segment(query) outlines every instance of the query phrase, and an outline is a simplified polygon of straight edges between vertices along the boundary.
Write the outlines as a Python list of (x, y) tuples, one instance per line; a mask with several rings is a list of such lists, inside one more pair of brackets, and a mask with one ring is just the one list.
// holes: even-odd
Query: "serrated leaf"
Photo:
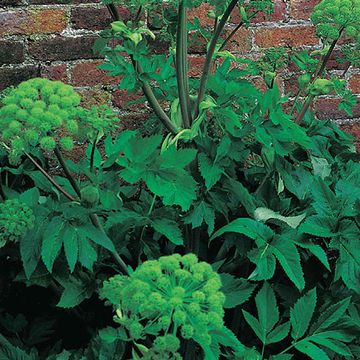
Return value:
[(283, 340), (289, 334), (290, 328), (290, 323), (288, 322), (285, 323), (277, 326), (268, 334), (267, 339), (267, 344), (271, 344), (279, 342)]
[(337, 220), (330, 217), (315, 215), (316, 216), (311, 216), (307, 218), (304, 222), (299, 228), (299, 232), (322, 237), (331, 237), (335, 235), (334, 227), (336, 226)]
[(303, 248), (308, 250), (330, 271), (330, 264), (329, 264), (326, 252), (323, 250), (321, 246), (314, 244), (309, 241), (309, 242), (302, 241), (300, 242), (296, 242), (296, 245)]
[(223, 168), (219, 165), (213, 162), (208, 156), (203, 153), (202, 152), (199, 156), (199, 168), (201, 175), (204, 179), (206, 188), (209, 190), (219, 181), (221, 177), (223, 172)]
[(88, 238), (98, 245), (99, 245), (108, 250), (111, 252), (115, 252), (115, 248), (113, 243), (109, 237), (102, 231), (90, 224), (87, 224), (80, 227), (79, 226), (79, 231), (83, 233)]
[(263, 330), (258, 320), (252, 315), (246, 311), (244, 310), (242, 310), (242, 312), (246, 321), (250, 326), (258, 338), (261, 340), (263, 336)]
[(242, 234), (247, 236), (252, 239), (259, 240), (266, 242), (270, 240), (274, 234), (270, 228), (263, 224), (259, 222), (252, 219), (246, 218), (238, 218), (216, 231), (213, 235), (210, 240), (212, 240), (218, 237), (227, 232), (233, 232)]
[(254, 212), (256, 208), (255, 199), (249, 192), (247, 188), (241, 183), (232, 179), (229, 179), (228, 182), (229, 186), (228, 187), (231, 192), (239, 201), (244, 207), (247, 212), (249, 216), (253, 216)]
[(63, 219), (57, 216), (52, 219), (47, 226), (44, 232), (42, 245), (41, 256), (44, 263), (49, 272), (52, 272), (53, 265), (61, 249), (62, 245), (62, 240), (61, 232), (63, 228), (64, 224)]
[(152, 224), (155, 230), (163, 235), (171, 242), (176, 245), (182, 245), (183, 243), (183, 239), (181, 231), (178, 225), (175, 221), (168, 219), (162, 218), (164, 219), (156, 219), (152, 220)]
[(92, 268), (94, 263), (97, 259), (97, 253), (90, 243), (86, 236), (80, 232), (78, 234), (78, 243), (79, 253), (78, 257), (79, 261), (83, 266), (92, 271)]
[(274, 274), (276, 267), (276, 259), (272, 252), (269, 243), (259, 248), (249, 251), (247, 255), (250, 261), (254, 263), (256, 266), (255, 270), (249, 275), (248, 280), (268, 280), (272, 278)]
[(95, 289), (95, 285), (93, 281), (90, 280), (84, 281), (84, 279), (76, 279), (74, 278), (63, 284), (64, 290), (58, 303), (57, 306), (63, 308), (72, 308), (80, 304), (81, 302), (90, 297)]
[(326, 353), (321, 349), (309, 341), (301, 341), (295, 345), (295, 348), (299, 351), (309, 356), (311, 359), (316, 360), (330, 360), (330, 359)]
[(305, 286), (305, 281), (301, 264), (300, 256), (296, 247), (290, 238), (289, 240), (283, 236), (277, 238), (272, 244), (272, 251), (282, 267), (285, 273), (289, 278), (295, 285), (299, 290), (303, 290)]
[(222, 285), (221, 291), (225, 294), (226, 299), (225, 301), (224, 308), (233, 308), (237, 306), (242, 304), (248, 300), (255, 289), (256, 285), (252, 284), (248, 281), (244, 279), (238, 279), (231, 275), (226, 273), (222, 273), (220, 274)]
[(306, 214), (302, 214), (297, 216), (283, 216), (279, 213), (267, 208), (262, 207), (258, 208), (254, 211), (254, 217), (256, 220), (265, 222), (268, 220), (272, 219), (276, 219), (286, 223), (288, 225), (292, 228), (297, 228), (304, 219), (306, 216)]
[(312, 327), (311, 333), (312, 332), (320, 332), (320, 330), (322, 330), (326, 329), (330, 326), (336, 322), (341, 319), (350, 304), (351, 297), (348, 297), (330, 306), (324, 311), (321, 314), (316, 322)]
[[(270, 285), (266, 281), (263, 286), (256, 296), (255, 301), (258, 313), (259, 322), (263, 330), (263, 335), (266, 336), (272, 329), (279, 320), (279, 311), (277, 306), (276, 299), (274, 292)], [(262, 338), (265, 340), (265, 337)]]
[(67, 226), (65, 229), (63, 237), (63, 241), (65, 256), (67, 260), (71, 274), (74, 270), (77, 262), (79, 250), (78, 243), (77, 229), (71, 226)]
[(205, 222), (208, 226), (208, 234), (211, 235), (214, 230), (215, 220), (215, 211), (213, 207), (212, 207), (204, 201), (201, 201), (192, 211), (185, 219), (185, 224), (190, 224), (191, 222), (193, 229), (199, 227)]
[(298, 299), (294, 306), (290, 312), (290, 320), (292, 328), (291, 335), (294, 340), (297, 340), (303, 336), (309, 327), (312, 318), (315, 310), (317, 297), (316, 292), (316, 288), (311, 289), (313, 290), (308, 291), (305, 295)]

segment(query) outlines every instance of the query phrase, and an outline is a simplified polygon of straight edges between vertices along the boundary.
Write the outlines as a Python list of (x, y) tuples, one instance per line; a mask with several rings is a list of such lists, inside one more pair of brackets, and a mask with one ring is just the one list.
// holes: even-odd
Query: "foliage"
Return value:
[[(208, 1), (213, 8), (208, 15), (214, 22), (214, 29), (200, 26), (199, 19), (188, 20), (187, 11), (202, 1), (126, 1), (135, 11), (133, 20), (125, 22), (119, 17), (114, 2), (105, 1), (114, 21), (111, 27), (103, 31), (94, 49), (106, 57), (100, 67), (121, 79), (120, 88), (132, 92), (142, 91), (149, 109), (148, 123), (136, 130), (118, 130), (118, 114), (106, 106), (85, 109), (73, 88), (58, 82), (40, 79), (29, 80), (5, 92), (0, 99), (0, 198), (0, 265), (0, 357), (7, 359), (88, 360), (103, 359), (203, 359), (279, 360), (298, 359), (335, 360), (360, 358), (360, 307), (360, 164), (352, 139), (330, 121), (319, 121), (310, 111), (315, 97), (329, 94), (341, 97), (339, 108), (350, 114), (356, 100), (341, 77), (328, 75), (326, 64), (338, 44), (348, 62), (356, 65), (358, 41), (357, 2), (348, 0), (324, 0), (316, 7), (312, 17), (323, 47), (311, 52), (288, 48), (268, 49), (259, 60), (244, 59), (228, 52), (225, 47), (240, 27), (249, 25), (259, 12), (270, 13), (271, 1)], [(201, 79), (188, 77), (188, 46), (200, 36), (209, 42)], [(298, 68), (298, 93), (282, 96), (276, 81), (285, 64), (290, 62)], [(142, 19), (145, 11), (156, 11), (162, 15), (162, 31), (149, 29)], [(241, 23), (227, 37), (223, 35), (231, 13), (236, 10), (241, 16)], [(167, 54), (153, 53), (153, 42), (164, 38), (170, 46)], [(78, 143), (84, 151), (81, 160), (74, 162), (69, 152)], [(261, 92), (250, 80), (252, 76), (262, 77), (267, 88)], [(355, 43), (342, 45), (339, 38), (345, 34)], [(294, 95), (292, 108), (288, 105), (289, 95)]]

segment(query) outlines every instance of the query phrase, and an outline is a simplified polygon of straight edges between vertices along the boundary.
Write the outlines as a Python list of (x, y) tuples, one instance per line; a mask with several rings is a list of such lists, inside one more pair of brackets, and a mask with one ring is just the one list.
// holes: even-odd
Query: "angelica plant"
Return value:
[(8, 241), (14, 242), (19, 240), (25, 235), (27, 231), (33, 228), (35, 224), (35, 217), (31, 208), (27, 205), (21, 202), (17, 198), (12, 200), (6, 200), (2, 203), (0, 203), (0, 246), (2, 246)]
[[(165, 339), (170, 333), (182, 341), (191, 339), (198, 343), (205, 351), (211, 346), (220, 342), (215, 336), (224, 330), (224, 308), (225, 296), (221, 291), (221, 281), (219, 276), (208, 263), (198, 261), (196, 255), (192, 254), (183, 255), (175, 254), (161, 257), (157, 260), (149, 260), (140, 265), (136, 270), (127, 277), (118, 275), (105, 282), (100, 295), (109, 301), (116, 309), (114, 320), (126, 329), (129, 335), (129, 340), (136, 342), (145, 339), (149, 336), (156, 336), (158, 340), (154, 342), (155, 349), (159, 347), (160, 339)], [(171, 350), (164, 345), (164, 350)], [(180, 344), (176, 347), (172, 350), (177, 350)], [(224, 345), (228, 345), (225, 340)]]

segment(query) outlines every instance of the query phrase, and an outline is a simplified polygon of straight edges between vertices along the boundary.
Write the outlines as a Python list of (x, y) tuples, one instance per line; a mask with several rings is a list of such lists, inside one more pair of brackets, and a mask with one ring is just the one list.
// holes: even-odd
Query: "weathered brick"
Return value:
[(87, 37), (87, 36), (72, 38), (59, 37), (31, 42), (29, 42), (29, 53), (34, 59), (46, 61), (67, 60), (85, 59), (98, 58), (99, 56), (93, 54), (92, 47), (97, 37), (93, 36)]
[(5, 11), (0, 13), (0, 24), (3, 24), (0, 28), (0, 35), (11, 34), (40, 34), (59, 33), (66, 28), (67, 23), (65, 11), (61, 9), (46, 9), (42, 10), (32, 10), (26, 11), (22, 10), (16, 11)]
[(314, 107), (316, 116), (320, 119), (327, 119), (334, 120), (339, 119), (356, 118), (360, 118), (360, 96), (357, 100), (357, 105), (353, 109), (353, 115), (351, 116), (347, 115), (344, 111), (338, 109), (338, 105), (340, 101), (339, 99), (325, 98), (319, 98), (315, 100)]
[(188, 58), (189, 62), (189, 76), (192, 77), (199, 77), (201, 76), (205, 60), (205, 57), (203, 56), (191, 56)]
[(67, 72), (66, 73), (67, 68), (66, 64), (61, 64), (57, 65), (43, 66), (41, 69), (41, 76), (47, 78), (51, 80), (56, 80), (61, 81), (65, 83), (68, 83), (68, 79)]
[(215, 20), (208, 17), (208, 13), (213, 7), (206, 3), (202, 3), (200, 6), (192, 9), (188, 12), (188, 18), (191, 22), (192, 21), (196, 18), (198, 18), (199, 22), (200, 22), (201, 26), (213, 26)]
[[(242, 53), (250, 51), (252, 47), (252, 34), (251, 30), (243, 28), (240, 28), (228, 43), (225, 49), (230, 51), (233, 52)], [(225, 39), (231, 32), (231, 29), (227, 29), (221, 37)]]
[(108, 72), (97, 68), (101, 63), (100, 61), (95, 61), (91, 62), (81, 63), (74, 65), (72, 72), (72, 84), (75, 86), (92, 86), (104, 84), (116, 84), (121, 80), (117, 77), (111, 76), (107, 76)]
[(12, 68), (0, 68), (0, 91), (12, 85), (16, 86), (23, 81), (39, 76), (39, 71), (38, 67), (34, 66), (27, 66), (21, 67), (17, 66)]
[(129, 94), (127, 90), (122, 90), (122, 89), (116, 91), (112, 93), (112, 101), (113, 105), (122, 110), (138, 111), (141, 110), (145, 109), (145, 106), (144, 101), (140, 103), (136, 104), (131, 104), (130, 102), (139, 100), (142, 96), (142, 92), (140, 91), (136, 93)]
[[(72, 9), (71, 15), (71, 19), (72, 27), (76, 29), (101, 30), (109, 26), (112, 21), (110, 14), (105, 7), (100, 8), (76, 7)], [(127, 21), (131, 19), (132, 15), (130, 11), (123, 7), (119, 7), (118, 9), (120, 16), (123, 21)]]
[(314, 27), (310, 26), (290, 26), (286, 27), (266, 28), (257, 28), (255, 32), (255, 40), (257, 45), (262, 48), (267, 48), (281, 45), (285, 45), (289, 44), (293, 47), (298, 47), (304, 45), (317, 45), (319, 42), (318, 38), (315, 35)]
[(18, 6), (22, 4), (22, 0), (1, 0), (0, 5), (1, 6)]
[(133, 130), (139, 129), (143, 127), (145, 122), (148, 120), (149, 115), (145, 113), (133, 114), (129, 115), (121, 116), (120, 125), (122, 129), (126, 129)]
[[(343, 125), (340, 126), (341, 130), (342, 130), (345, 132), (349, 133), (354, 136), (355, 141), (360, 142), (360, 123), (358, 122), (355, 123)], [(360, 150), (359, 148), (358, 151)]]
[(316, 5), (321, 1), (319, 0), (290, 0), (290, 17), (294, 19), (301, 19), (306, 20), (310, 18), (310, 15), (315, 5)]
[(87, 108), (92, 108), (90, 107), (96, 106), (103, 105), (108, 103), (110, 99), (110, 93), (106, 91), (98, 89), (96, 90), (80, 90), (78, 91), (82, 98), (82, 100), (81, 105)]
[(360, 94), (360, 73), (354, 73), (356, 74), (352, 74), (349, 79), (349, 86), (353, 93)]
[(24, 60), (24, 44), (23, 42), (11, 41), (0, 41), (0, 65), (7, 64), (18, 64), (23, 62)]

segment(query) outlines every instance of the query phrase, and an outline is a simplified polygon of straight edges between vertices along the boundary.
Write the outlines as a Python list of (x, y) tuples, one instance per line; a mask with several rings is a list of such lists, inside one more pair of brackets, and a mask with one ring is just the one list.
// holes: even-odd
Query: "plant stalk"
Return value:
[(80, 190), (80, 189), (74, 178), (71, 173), (65, 161), (59, 148), (57, 146), (54, 150), (55, 155), (57, 158), (66, 176), (74, 190), (79, 197), (81, 197)]
[(194, 118), (198, 118), (200, 105), (204, 97), (208, 78), (210, 69), (218, 40), (221, 34), (221, 33), (225, 26), (227, 21), (231, 14), (231, 13), (237, 4), (238, 0), (232, 0), (225, 11), (220, 21), (217, 26), (213, 36), (210, 43), (207, 53), (200, 82), (199, 92), (198, 95)]
[(184, 128), (189, 128), (191, 124), (190, 111), (189, 89), (188, 84), (187, 57), (187, 12), (186, 5), (184, 0), (182, 0), (179, 5), (178, 16), (177, 38), (176, 45), (176, 71), (179, 95), (180, 105), (182, 117)]
[[(172, 123), (170, 119), (161, 107), (150, 86), (148, 82), (143, 80), (139, 80), (142, 82), (142, 89), (145, 96), (150, 105), (159, 119), (167, 129), (169, 131), (177, 135), (178, 131), (176, 126)], [(113, 4), (111, 4), (106, 6), (113, 20), (116, 21), (120, 20), (119, 14), (116, 8)], [(142, 69), (139, 63), (135, 60), (134, 60), (133, 56), (130, 56), (133, 65), (136, 72), (138, 76), (142, 74)]]
[(41, 165), (37, 163), (37, 162), (31, 155), (26, 152), (25, 151), (25, 155), (33, 164), (47, 179), (51, 184), (67, 198), (71, 201), (76, 201), (76, 199), (74, 198), (68, 193), (43, 169)]

